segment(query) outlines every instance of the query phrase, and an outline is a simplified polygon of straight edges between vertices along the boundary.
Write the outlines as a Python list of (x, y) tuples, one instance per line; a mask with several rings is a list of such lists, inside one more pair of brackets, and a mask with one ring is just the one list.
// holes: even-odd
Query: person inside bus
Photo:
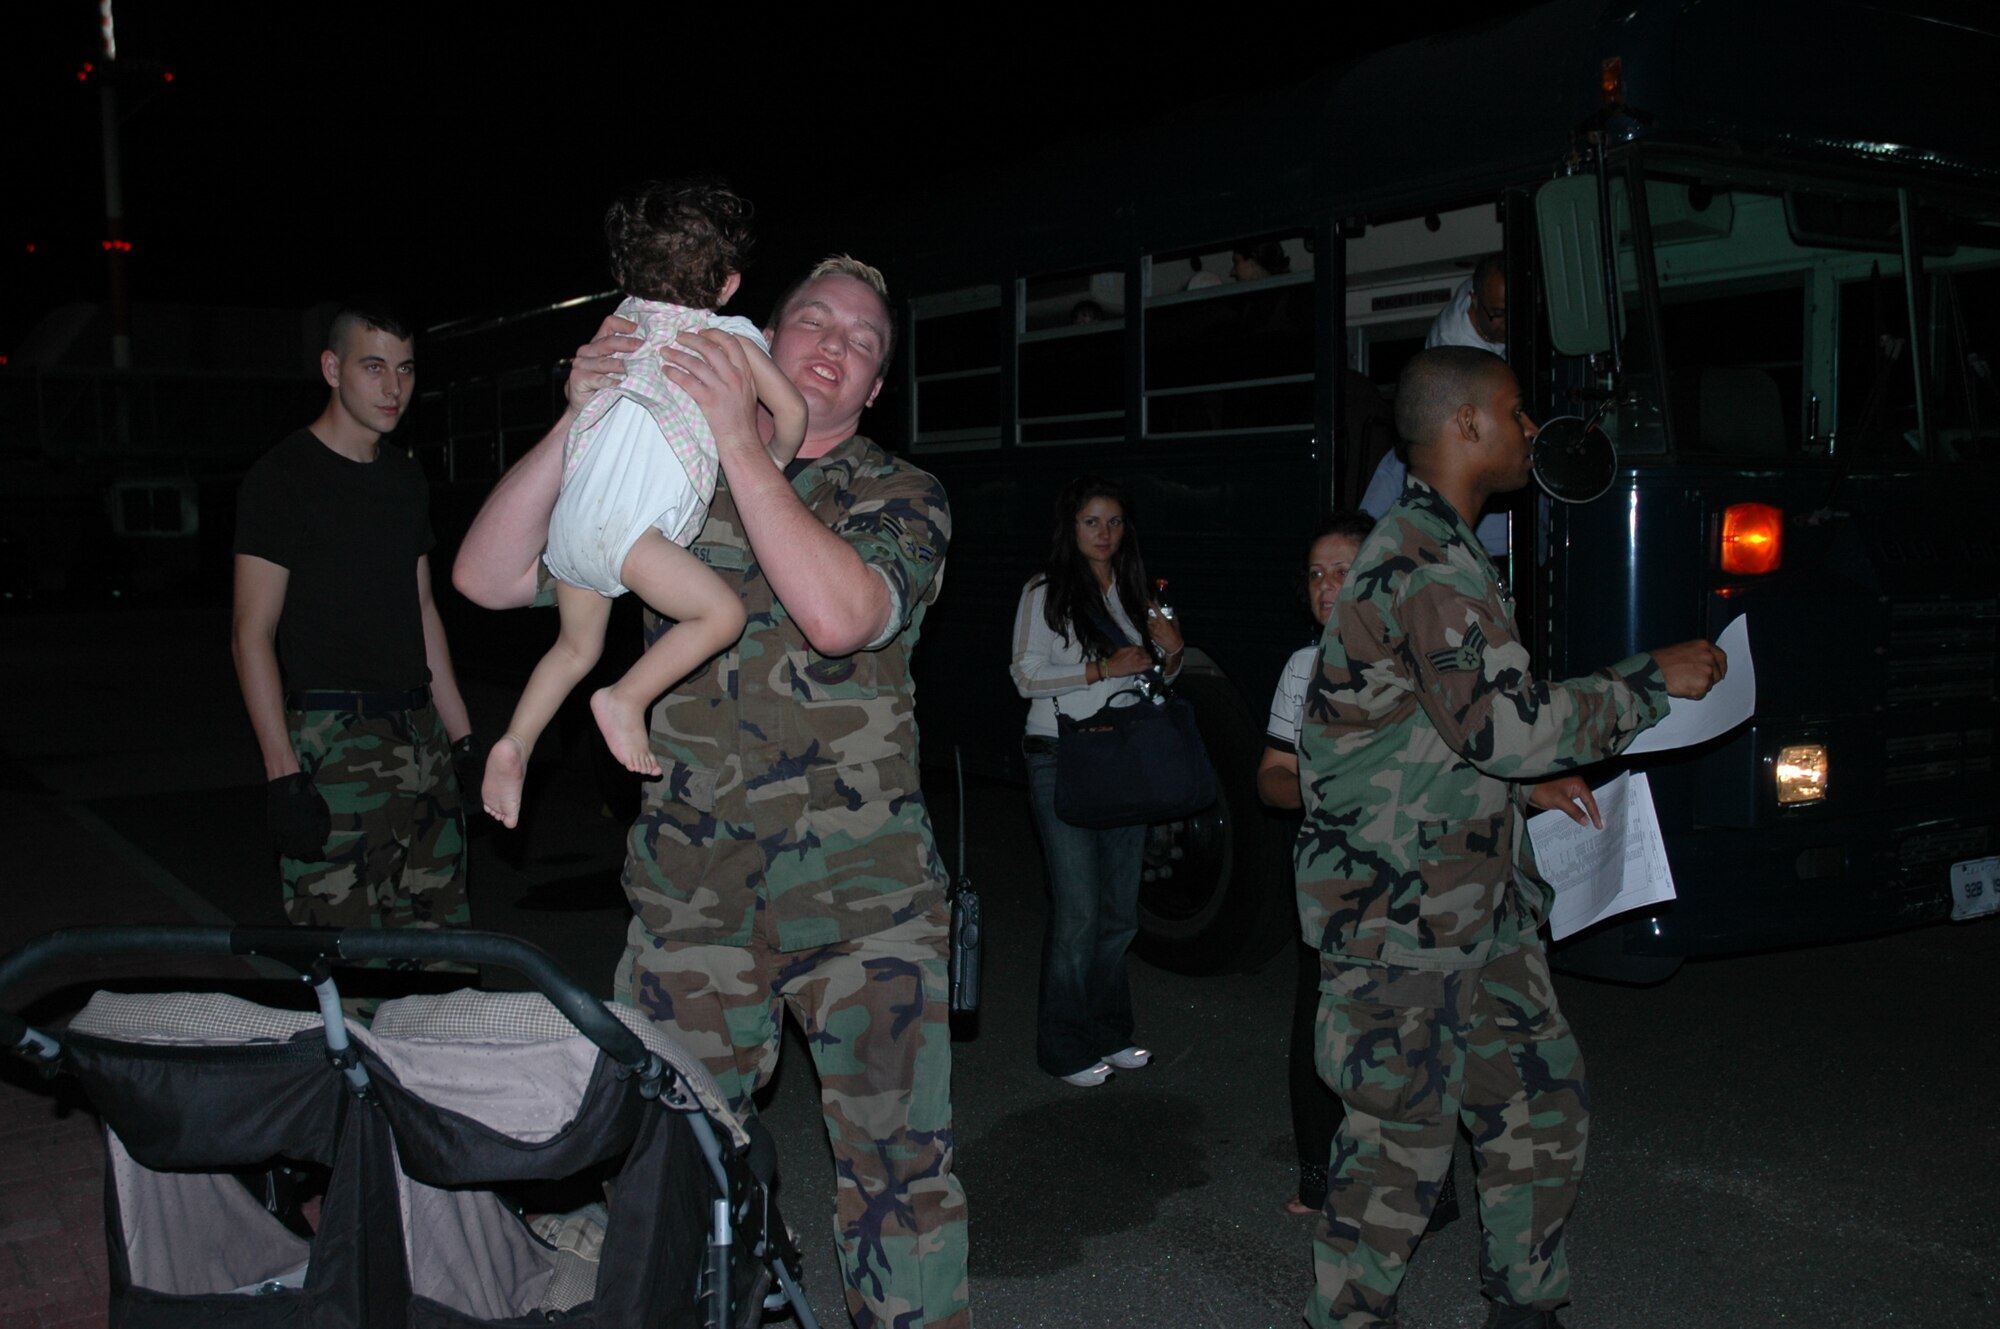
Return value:
[(1214, 288), (1223, 285), (1224, 279), (1219, 273), (1204, 270), (1201, 256), (1197, 254), (1189, 258), (1191, 273), (1183, 286), (1183, 291), (1190, 291)]
[(1121, 487), (1102, 477), (1084, 476), (1071, 481), (1056, 498), (1053, 534), (1043, 568), (1023, 589), (1014, 625), (1011, 672), (1019, 692), (1030, 701), (1023, 744), (1029, 774), (1032, 815), (1045, 856), (1051, 898), (1038, 1005), (1037, 1060), (1044, 1071), (1076, 1087), (1100, 1086), (1117, 1070), (1140, 1070), (1153, 1054), (1136, 1043), (1126, 955), (1137, 930), (1137, 902), (1147, 830), (1144, 825), (1099, 830), (1070, 825), (1056, 815), (1058, 713), (1076, 720), (1093, 714), (1155, 666), (1156, 651), (1169, 682), (1180, 673), (1184, 645), (1180, 627), (1151, 600), (1129, 500)]
[[(1402, 495), (1408, 480), (1408, 467), (1400, 454), (1403, 449), (1399, 446), (1382, 455), (1359, 502), (1360, 510), (1378, 521)], [(1506, 512), (1492, 512), (1479, 517), (1474, 530), (1482, 548), (1495, 559), (1505, 559), (1510, 551), (1510, 532)]]
[[(1496, 253), (1481, 257), (1472, 274), (1458, 288), (1446, 308), (1439, 313), (1426, 334), (1425, 349), (1443, 346), (1466, 346), (1506, 358), (1506, 282), (1503, 255)], [(1379, 520), (1400, 496), (1407, 480), (1407, 466), (1397, 451), (1383, 456), (1359, 502), (1363, 511)], [(1510, 549), (1507, 515), (1497, 512), (1480, 516), (1475, 529), (1482, 547), (1495, 558), (1506, 558)]]
[(1238, 282), (1250, 282), (1290, 273), (1291, 261), (1280, 242), (1274, 240), (1255, 243), (1250, 250), (1236, 250), (1232, 252), (1231, 277)]
[(1452, 1158), (1460, 1124), (1472, 1132), (1482, 1230), (1481, 1281), (1491, 1303), (1485, 1329), (1561, 1329), (1554, 1312), (1570, 1299), (1564, 1236), (1585, 1163), (1590, 1100), (1579, 1046), (1559, 1007), (1540, 933), (1553, 897), (1524, 830), (1529, 807), (1550, 807), (1601, 826), (1594, 799), (1573, 771), (1616, 755), (1667, 713), (1669, 697), (1701, 699), (1727, 671), (1726, 655), (1704, 639), (1637, 653), (1589, 674), (1558, 681), (1531, 677), (1508, 596), (1468, 526), (1490, 496), (1520, 489), (1530, 481), (1534, 432), (1515, 376), (1498, 357), (1468, 347), (1420, 351), (1400, 376), (1395, 410), (1413, 477), (1403, 496), (1362, 543), (1308, 679), (1298, 750), (1305, 815), (1294, 856), (1302, 936), (1322, 951), (1316, 1066), (1343, 1101), (1327, 1204), (1313, 1237), (1315, 1284), (1304, 1318), (1317, 1329), (1394, 1324), (1396, 1293)]
[(1507, 290), (1503, 254), (1493, 253), (1479, 259), (1471, 275), (1456, 290), (1447, 306), (1436, 316), (1424, 339), (1426, 349), (1442, 346), (1465, 346), (1488, 351), (1504, 359), (1506, 355), (1506, 312)]
[[(1287, 1212), (1301, 1216), (1318, 1213), (1325, 1205), (1333, 1135), (1341, 1114), (1340, 1100), (1318, 1076), (1313, 1053), (1321, 971), (1318, 949), (1301, 941), (1289, 1053), (1289, 1094), (1299, 1178), (1296, 1192), (1285, 1204)], [(1291, 811), (1302, 807), (1297, 747), (1307, 685), (1319, 659), (1318, 641), (1295, 652), (1285, 666), (1272, 700), (1267, 727), (1267, 744), (1257, 771), (1258, 795), (1267, 806)], [(1309, 547), (1304, 583), (1306, 605), (1323, 630), (1362, 541), (1373, 528), (1376, 520), (1363, 512), (1335, 512)], [(1427, 1230), (1436, 1232), (1459, 1216), (1453, 1171), (1448, 1169)]]

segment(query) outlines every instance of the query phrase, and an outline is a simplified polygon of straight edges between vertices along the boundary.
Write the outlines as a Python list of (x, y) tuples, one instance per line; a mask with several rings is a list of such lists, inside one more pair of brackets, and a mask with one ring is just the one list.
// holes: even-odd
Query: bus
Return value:
[(1509, 18), (1368, 55), (1250, 100), (1187, 110), (1155, 126), (1062, 144), (1018, 166), (948, 179), (814, 229), (885, 268), (900, 304), (900, 351), (867, 428), (943, 480), (955, 514), (945, 593), (927, 620), (916, 668), (926, 761), (1019, 778), (1021, 717), (1007, 673), (1011, 616), (1046, 539), (1052, 495), (1076, 473), (1105, 473), (1129, 487), (1149, 563), (1186, 626), (1191, 655), (1178, 689), (1193, 702), (1224, 795), (1210, 812), (1150, 832), (1139, 953), (1184, 973), (1254, 966), (1295, 933), (1288, 822), (1258, 805), (1253, 779), (1269, 697), (1287, 654), (1314, 639), (1296, 575), (1307, 540), (1329, 511), (1355, 505), (1388, 441), (1382, 421), (1397, 374), (1482, 256), (1504, 262), (1506, 347), (1537, 418), (1587, 417), (1618, 450), (1609, 493), (1581, 504), (1529, 490), (1507, 501), (1508, 571), (1540, 674), (1563, 678), (1746, 618), (1759, 687), (1751, 722), (1703, 746), (1622, 762), (1648, 771), (1679, 898), (1611, 921), (1557, 949), (1559, 965), (1631, 982), (1662, 979), (1686, 958), (1875, 934), (1990, 909), (1996, 881), (1994, 734), (2000, 598), (1991, 495), (2000, 473), (2000, 140), (1939, 90), (1971, 89), (2000, 56), (2000, 19), (1969, 3), (1902, 12), (1855, 0), (1689, 5), (1651, 0), (1557, 0)]

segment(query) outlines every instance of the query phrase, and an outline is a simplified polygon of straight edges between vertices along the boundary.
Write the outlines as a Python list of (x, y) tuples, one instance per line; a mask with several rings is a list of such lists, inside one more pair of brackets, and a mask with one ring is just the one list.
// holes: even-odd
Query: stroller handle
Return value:
[[(159, 953), (202, 955), (261, 955), (284, 963), (305, 974), (318, 962), (384, 960), (449, 961), (509, 969), (525, 977), (585, 1037), (620, 1064), (636, 1070), (647, 1067), (651, 1055), (643, 1043), (539, 946), (504, 934), (459, 929), (344, 929), (309, 927), (215, 927), (130, 925), (62, 929), (36, 938), (0, 961), (0, 996), (44, 965), (71, 957)], [(0, 1009), (0, 1047), (22, 1044), (28, 1026), (12, 1011)]]

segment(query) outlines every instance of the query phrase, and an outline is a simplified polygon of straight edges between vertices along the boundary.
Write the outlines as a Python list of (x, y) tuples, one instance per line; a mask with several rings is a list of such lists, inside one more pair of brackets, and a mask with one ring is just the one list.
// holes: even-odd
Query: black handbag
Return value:
[(1216, 801), (1218, 787), (1190, 704), (1179, 696), (1150, 700), (1134, 687), (1115, 693), (1101, 710), (1086, 718), (1071, 718), (1058, 712), (1056, 815), (1064, 822), (1084, 828), (1101, 829), (1178, 820), (1204, 810)]

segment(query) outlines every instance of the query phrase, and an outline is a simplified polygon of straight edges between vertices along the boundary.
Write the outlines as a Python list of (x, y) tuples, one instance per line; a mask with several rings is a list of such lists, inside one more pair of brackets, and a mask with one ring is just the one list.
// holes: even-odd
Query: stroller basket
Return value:
[[(321, 1014), (274, 1010), (224, 995), (97, 995), (59, 1037), (0, 1011), (0, 1037), (45, 1067), (76, 1074), (105, 1122), (113, 1321), (125, 1326), (346, 1324), (435, 1328), (526, 1324), (737, 1327), (759, 1324), (774, 1281), (806, 1327), (814, 1322), (794, 1277), (797, 1254), (750, 1159), (764, 1155), (698, 1062), (635, 1012), (609, 1009), (578, 987), (539, 948), (494, 934), (283, 929), (97, 928), (50, 934), (0, 963), (0, 994), (37, 966), (66, 955), (166, 951), (271, 955), (311, 974)], [(406, 958), (508, 966), (528, 976), (540, 991), (409, 997), (384, 1003), (369, 1030), (347, 1028), (329, 967), (335, 961)], [(326, 1178), (316, 1228), (287, 1213), (277, 1181), (304, 1171)], [(554, 1182), (590, 1199), (569, 1212), (522, 1214)]]

